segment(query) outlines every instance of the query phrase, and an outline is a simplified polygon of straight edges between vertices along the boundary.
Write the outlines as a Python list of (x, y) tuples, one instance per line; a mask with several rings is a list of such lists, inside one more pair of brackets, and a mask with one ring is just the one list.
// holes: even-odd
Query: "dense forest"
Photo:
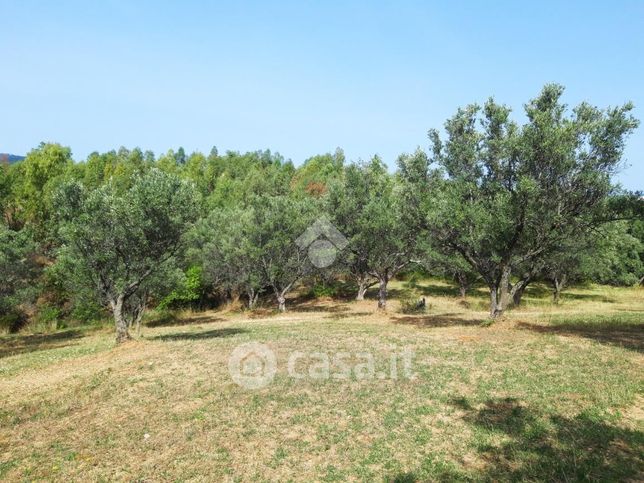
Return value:
[[(525, 105), (525, 123), (514, 122), (509, 108), (492, 100), (458, 109), (441, 130), (429, 130), (429, 147), (397, 158), (394, 171), (376, 155), (368, 161), (348, 162), (341, 149), (309, 158), (299, 167), (271, 151), (186, 154), (182, 148), (159, 156), (136, 148), (90, 154), (84, 161), (74, 160), (69, 147), (43, 142), (18, 163), (0, 165), (0, 326), (3, 331), (17, 331), (28, 325), (45, 327), (114, 318), (118, 342), (128, 339), (131, 327), (139, 323), (147, 307), (201, 309), (240, 299), (250, 310), (260, 303), (286, 311), (288, 295), (301, 288), (332, 295), (339, 281), (361, 300), (370, 287), (377, 287), (377, 307), (386, 310), (388, 282), (403, 272), (418, 271), (455, 280), (464, 298), (474, 284), (489, 289), (491, 319), (520, 302), (523, 292), (534, 280), (551, 283), (554, 303), (567, 284), (587, 282), (620, 285), (641, 284), (644, 279), (644, 209), (641, 194), (623, 191), (612, 180), (621, 167), (624, 144), (639, 122), (631, 115), (632, 105), (600, 109), (584, 103), (569, 109), (562, 101), (563, 87), (550, 84)], [(342, 243), (295, 242), (311, 227), (330, 227), (342, 236)], [(314, 250), (328, 250), (321, 260)]]

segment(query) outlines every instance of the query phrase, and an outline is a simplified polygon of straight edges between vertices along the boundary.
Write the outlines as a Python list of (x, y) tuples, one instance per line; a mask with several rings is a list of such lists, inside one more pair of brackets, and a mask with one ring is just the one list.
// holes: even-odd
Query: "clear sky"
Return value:
[[(207, 152), (215, 144), (220, 151), (272, 149), (299, 164), (309, 156), (342, 147), (350, 160), (365, 159), (378, 152), (391, 166), (400, 153), (427, 146), (427, 129), (440, 126), (459, 106), (491, 96), (513, 107), (519, 120), (522, 104), (537, 93), (545, 82), (557, 82), (567, 86), (566, 100), (570, 105), (585, 100), (602, 107), (634, 101), (638, 118), (644, 120), (644, 2), (494, 2), (424, 1), (358, 2), (344, 1), (242, 2), (153, 1), (119, 0), (96, 2), (0, 0), (0, 58), (3, 70), (0, 80), (0, 151), (22, 155), (42, 141), (55, 141), (71, 146), (76, 159), (84, 159), (90, 151), (139, 146), (159, 153), (176, 147)], [(629, 140), (626, 156), (628, 167), (618, 178), (627, 189), (644, 189), (644, 130), (642, 126)]]

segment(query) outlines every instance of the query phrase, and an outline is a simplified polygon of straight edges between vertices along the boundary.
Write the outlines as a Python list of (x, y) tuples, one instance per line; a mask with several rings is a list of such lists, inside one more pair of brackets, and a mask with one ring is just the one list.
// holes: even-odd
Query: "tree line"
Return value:
[[(347, 162), (341, 150), (309, 158), (299, 167), (271, 151), (186, 154), (182, 148), (159, 156), (137, 149), (92, 153), (82, 162), (74, 162), (70, 148), (43, 142), (20, 163), (0, 168), (0, 273), (0, 320), (6, 329), (17, 330), (31, 319), (93, 319), (109, 311), (114, 319), (118, 342), (126, 340), (150, 303), (161, 307), (209, 305), (240, 296), (251, 310), (261, 297), (272, 298), (279, 310), (286, 310), (287, 296), (299, 285), (317, 280), (350, 280), (355, 288), (355, 299), (362, 300), (370, 287), (378, 286), (377, 307), (386, 309), (388, 283), (401, 272), (416, 269), (455, 279), (464, 297), (474, 283), (485, 284), (490, 294), (490, 318), (498, 317), (512, 305), (520, 304), (524, 291), (535, 279), (551, 282), (555, 301), (567, 283), (587, 280), (618, 285), (641, 284), (644, 276), (644, 203), (638, 193), (625, 192), (612, 182), (621, 166), (626, 137), (638, 126), (630, 104), (601, 110), (585, 102), (571, 109), (562, 102), (563, 87), (549, 84), (525, 106), (525, 123), (512, 120), (510, 108), (493, 100), (460, 108), (441, 130), (429, 130), (429, 149), (399, 156), (393, 173), (377, 155), (367, 161)], [(319, 268), (311, 257), (311, 244), (296, 244), (299, 237), (321, 219), (335, 228), (345, 240), (332, 266)]]

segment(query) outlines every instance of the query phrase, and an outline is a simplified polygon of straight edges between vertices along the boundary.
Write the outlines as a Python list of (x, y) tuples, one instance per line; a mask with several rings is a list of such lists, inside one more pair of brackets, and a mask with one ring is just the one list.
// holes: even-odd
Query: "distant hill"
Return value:
[(5, 163), (12, 164), (21, 161), (25, 159), (25, 158), (26, 157), (17, 155), (5, 153), (0, 153), (0, 163)]

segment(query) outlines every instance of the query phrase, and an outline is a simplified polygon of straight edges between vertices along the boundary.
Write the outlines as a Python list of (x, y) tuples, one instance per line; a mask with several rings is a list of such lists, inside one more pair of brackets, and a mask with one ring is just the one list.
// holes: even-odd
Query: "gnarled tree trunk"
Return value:
[(379, 278), (379, 290), (378, 309), (382, 310), (386, 310), (387, 294), (387, 290), (388, 278), (385, 274), (385, 276)]
[(510, 280), (511, 270), (509, 266), (503, 266), (502, 268), (500, 281), (499, 288), (499, 292), (498, 303), (500, 312), (499, 314), (500, 316), (507, 307), (508, 307), (510, 299)]
[(512, 301), (513, 305), (517, 306), (521, 304), (522, 298), (524, 294), (526, 289), (535, 277), (539, 274), (541, 270), (543, 265), (537, 261), (533, 261), (531, 265), (528, 269), (524, 270), (522, 275), (519, 281), (513, 286), (511, 291)]
[(378, 283), (369, 277), (365, 276), (366, 277), (357, 277), (356, 280), (358, 287), (357, 295), (355, 300), (360, 301), (364, 300), (367, 291), (371, 287)]
[(511, 292), (512, 300), (512, 304), (518, 307), (521, 303), (523, 295), (527, 286), (527, 284), (521, 284), (521, 282), (519, 282), (512, 288)]
[(489, 288), (490, 292), (490, 317), (495, 318), (500, 315), (499, 311), (497, 295), (498, 290), (498, 286), (494, 284), (490, 284)]
[(119, 295), (117, 298), (110, 301), (110, 307), (114, 316), (116, 332), (116, 342), (119, 344), (131, 339), (128, 329), (128, 325), (129, 325), (124, 313), (124, 304), (125, 300), (123, 295)]
[(501, 316), (509, 304), (510, 294), (510, 275), (511, 271), (509, 266), (503, 266), (501, 269), (501, 275), (496, 280), (488, 281), (488, 285), (490, 290), (490, 316), (493, 318), (497, 318)]
[(470, 282), (467, 276), (464, 272), (459, 272), (455, 273), (455, 277), (458, 283), (460, 296), (464, 300), (470, 287)]
[(286, 296), (289, 292), (293, 286), (295, 282), (290, 282), (286, 287), (276, 284), (273, 285), (273, 289), (276, 300), (278, 304), (278, 310), (281, 312), (287, 312), (286, 303)]
[(277, 295), (278, 309), (281, 312), (286, 312), (286, 303), (285, 294), (281, 293)]
[(562, 291), (566, 283), (566, 279), (567, 279), (566, 275), (559, 276), (561, 277), (554, 276), (552, 280), (553, 288), (553, 302), (558, 305), (560, 301), (561, 290)]
[(529, 284), (532, 278), (523, 278), (516, 283), (512, 288), (510, 294), (512, 298), (512, 303), (516, 306), (520, 305), (525, 290)]
[(136, 326), (136, 330), (137, 336), (140, 336), (142, 319), (146, 308), (148, 295), (147, 289), (142, 292), (141, 294), (136, 293), (127, 298), (123, 306), (123, 316), (126, 320), (128, 324), (128, 330), (135, 326)]
[(258, 292), (257, 292), (252, 288), (248, 290), (248, 309), (251, 310), (254, 308), (257, 302), (259, 294)]

